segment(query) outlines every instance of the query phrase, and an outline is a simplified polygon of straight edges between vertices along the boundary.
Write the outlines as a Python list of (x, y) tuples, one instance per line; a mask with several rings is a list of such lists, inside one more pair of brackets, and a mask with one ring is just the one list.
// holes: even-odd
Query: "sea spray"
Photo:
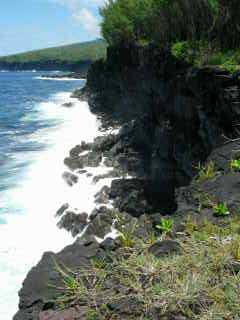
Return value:
[[(55, 125), (39, 130), (27, 137), (30, 141), (35, 140), (47, 146), (43, 150), (25, 155), (20, 152), (19, 157), (30, 157), (31, 163), (22, 177), (21, 184), (7, 192), (4, 201), (11, 203), (14, 207), (22, 209), (20, 215), (6, 215), (6, 224), (0, 226), (0, 279), (1, 283), (0, 300), (0, 319), (10, 320), (17, 309), (18, 299), (17, 293), (28, 271), (38, 262), (45, 251), (58, 251), (73, 241), (72, 237), (65, 230), (59, 230), (56, 226), (55, 212), (64, 203), (69, 203), (71, 207), (82, 211), (91, 212), (95, 205), (94, 196), (101, 186), (111, 184), (111, 178), (94, 184), (91, 178), (86, 175), (79, 176), (79, 183), (70, 188), (62, 178), (62, 173), (67, 170), (63, 163), (64, 158), (71, 148), (82, 141), (92, 141), (99, 133), (98, 129), (99, 125), (95, 116), (91, 114), (87, 103), (70, 97), (70, 92), (62, 92), (51, 97), (48, 102), (37, 104), (34, 116), (41, 120), (55, 121)], [(93, 174), (104, 174), (108, 169), (102, 165), (98, 168), (91, 169)], [(62, 103), (72, 103), (72, 108), (63, 108)]]

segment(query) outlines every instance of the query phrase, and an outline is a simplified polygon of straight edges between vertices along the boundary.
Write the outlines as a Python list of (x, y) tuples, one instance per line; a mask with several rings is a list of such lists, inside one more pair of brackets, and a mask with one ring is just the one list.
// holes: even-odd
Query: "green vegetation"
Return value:
[(137, 224), (136, 222), (127, 226), (123, 225), (120, 226), (121, 233), (120, 234), (120, 238), (121, 244), (122, 246), (127, 248), (132, 247), (134, 246), (135, 242), (134, 232), (137, 226)]
[(239, 71), (240, 61), (240, 27), (239, 23), (240, 17), (240, 1), (238, 0), (170, 0), (108, 0), (104, 7), (100, 10), (103, 18), (102, 27), (102, 34), (109, 44), (113, 46), (136, 44), (146, 45), (151, 43), (160, 48), (170, 48), (173, 54), (177, 57), (195, 65), (218, 65), (231, 72)]
[(223, 69), (233, 73), (240, 70), (240, 49), (228, 50), (222, 50), (218, 47), (212, 47), (209, 43), (205, 41), (201, 41), (193, 42), (181, 41), (183, 42), (177, 42), (171, 45), (171, 50), (172, 54), (178, 59), (183, 60), (197, 67), (205, 65), (212, 66), (218, 66)]
[(215, 165), (213, 161), (211, 161), (204, 166), (203, 167), (200, 163), (197, 168), (198, 170), (197, 182), (203, 182), (212, 179), (217, 176), (217, 172), (215, 168)]
[(226, 216), (230, 214), (230, 212), (228, 208), (226, 203), (217, 203), (219, 204), (215, 204), (213, 207), (214, 213), (215, 215), (220, 217), (221, 216)]
[(171, 232), (173, 228), (174, 222), (172, 219), (168, 219), (162, 218), (160, 222), (160, 224), (156, 225), (156, 228), (162, 232), (162, 233), (167, 234)]
[(14, 55), (4, 57), (0, 57), (0, 63), (29, 63), (41, 63), (54, 61), (60, 63), (77, 63), (87, 61), (94, 61), (101, 58), (105, 57), (106, 53), (106, 41), (101, 40), (94, 41), (63, 46), (33, 51)]
[(62, 277), (62, 285), (59, 289), (60, 294), (56, 304), (64, 308), (76, 305), (87, 306), (87, 319), (107, 320), (114, 319), (121, 319), (121, 314), (129, 303), (128, 319), (152, 319), (153, 312), (164, 319), (170, 319), (174, 314), (194, 320), (214, 320), (227, 319), (236, 320), (240, 318), (240, 308), (239, 301), (240, 289), (239, 285), (240, 277), (239, 269), (240, 251), (240, 239), (239, 218), (230, 219), (222, 228), (208, 221), (198, 224), (189, 217), (184, 230), (177, 240), (181, 243), (182, 253), (157, 258), (150, 254), (148, 250), (149, 246), (148, 242), (143, 243), (139, 239), (135, 239), (135, 244), (133, 248), (120, 248), (117, 253), (113, 253), (109, 262), (104, 268), (90, 267), (83, 268), (75, 272), (62, 267), (58, 269)]
[(230, 166), (233, 171), (240, 171), (240, 159), (235, 159), (231, 160)]

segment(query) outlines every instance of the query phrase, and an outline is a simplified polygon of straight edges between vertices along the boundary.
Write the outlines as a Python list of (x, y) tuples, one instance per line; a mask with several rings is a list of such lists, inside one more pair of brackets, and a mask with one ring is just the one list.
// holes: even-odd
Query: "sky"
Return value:
[(92, 40), (100, 37), (100, 27), (99, 29), (100, 17), (97, 9), (104, 4), (105, 0), (0, 0), (0, 56), (37, 49), (67, 44)]

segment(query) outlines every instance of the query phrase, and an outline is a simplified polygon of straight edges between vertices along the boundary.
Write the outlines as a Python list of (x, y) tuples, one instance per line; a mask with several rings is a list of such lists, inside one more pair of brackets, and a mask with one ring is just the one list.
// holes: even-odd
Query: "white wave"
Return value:
[[(41, 151), (24, 154), (18, 153), (18, 157), (28, 157), (30, 164), (20, 181), (20, 185), (13, 189), (7, 191), (1, 202), (9, 204), (9, 214), (5, 215), (6, 225), (0, 225), (0, 281), (1, 285), (0, 296), (0, 319), (10, 320), (17, 309), (18, 301), (17, 293), (28, 271), (38, 262), (45, 251), (58, 251), (73, 241), (69, 233), (56, 227), (55, 213), (63, 203), (69, 203), (71, 207), (76, 208), (80, 211), (90, 212), (94, 207), (94, 196), (103, 184), (111, 184), (111, 179), (100, 180), (97, 184), (93, 184), (92, 179), (84, 175), (79, 176), (79, 182), (71, 188), (62, 180), (62, 174), (66, 169), (63, 163), (63, 159), (71, 148), (83, 141), (92, 141), (95, 136), (99, 134), (98, 129), (99, 125), (95, 116), (91, 114), (87, 103), (70, 97), (72, 93), (64, 92), (53, 96), (50, 101), (37, 105), (34, 113), (39, 120), (52, 120), (57, 121), (57, 125), (34, 134), (34, 140), (47, 144), (47, 148)], [(91, 169), (94, 174), (101, 174), (106, 172), (106, 168), (102, 164), (99, 168)], [(61, 105), (67, 102), (73, 102), (73, 108), (62, 108)], [(12, 215), (11, 208), (20, 208), (21, 214)], [(33, 136), (28, 138), (32, 140)]]
[(55, 81), (77, 81), (86, 80), (83, 78), (78, 78), (62, 77), (63, 78), (48, 77), (39, 76), (34, 78), (40, 80)]

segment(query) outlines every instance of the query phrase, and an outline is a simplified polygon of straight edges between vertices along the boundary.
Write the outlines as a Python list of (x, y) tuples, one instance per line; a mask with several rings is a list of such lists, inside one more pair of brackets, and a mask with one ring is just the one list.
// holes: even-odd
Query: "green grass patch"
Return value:
[(66, 308), (73, 305), (84, 305), (88, 307), (88, 319), (121, 319), (121, 311), (109, 307), (125, 299), (133, 301), (131, 314), (128, 319), (152, 319), (152, 312), (158, 310), (158, 315), (164, 319), (176, 314), (184, 316), (194, 320), (208, 320), (231, 319), (236, 320), (240, 318), (240, 307), (239, 302), (240, 288), (239, 284), (240, 274), (235, 271), (233, 265), (240, 261), (240, 237), (239, 216), (227, 222), (224, 227), (220, 227), (206, 220), (200, 224), (195, 223), (190, 217), (185, 226), (185, 231), (180, 235), (178, 240), (183, 248), (181, 254), (167, 256), (159, 259), (148, 253), (149, 242), (141, 243), (136, 240), (133, 248), (121, 247), (116, 253), (112, 253), (111, 262), (98, 269), (94, 263), (91, 267), (79, 270), (75, 273), (71, 271), (58, 269), (62, 277), (62, 285), (57, 303)]

